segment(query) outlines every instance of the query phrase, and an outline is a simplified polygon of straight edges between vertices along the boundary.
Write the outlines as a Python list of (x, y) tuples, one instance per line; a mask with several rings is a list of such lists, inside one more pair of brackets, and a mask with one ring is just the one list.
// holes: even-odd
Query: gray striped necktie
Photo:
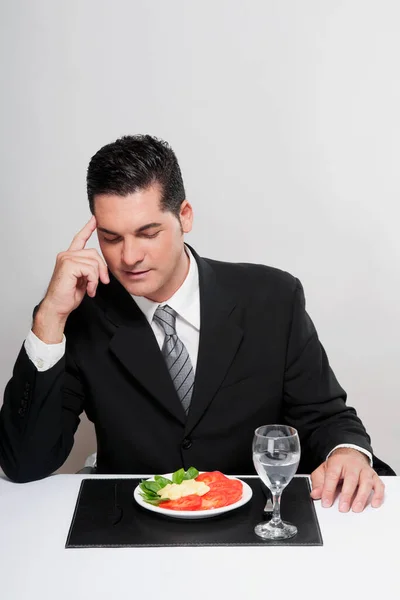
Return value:
[(175, 325), (176, 313), (168, 304), (157, 308), (154, 315), (154, 318), (164, 331), (165, 335), (162, 352), (176, 390), (186, 413), (188, 412), (194, 385), (194, 373), (191, 361), (187, 350), (183, 343), (177, 335)]

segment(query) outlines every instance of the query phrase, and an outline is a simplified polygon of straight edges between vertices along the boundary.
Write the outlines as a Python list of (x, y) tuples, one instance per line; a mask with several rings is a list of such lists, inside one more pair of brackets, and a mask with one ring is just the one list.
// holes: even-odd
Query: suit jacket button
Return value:
[(182, 445), (181, 445), (183, 449), (189, 449), (192, 445), (192, 440), (190, 438), (186, 438), (182, 441)]

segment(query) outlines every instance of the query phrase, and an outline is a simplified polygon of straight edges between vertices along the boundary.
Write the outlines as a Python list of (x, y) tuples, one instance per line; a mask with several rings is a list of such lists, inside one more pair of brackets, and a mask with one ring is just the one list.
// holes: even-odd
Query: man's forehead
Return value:
[(142, 193), (138, 192), (124, 196), (109, 194), (103, 194), (96, 196), (94, 204), (94, 212), (98, 220), (123, 220), (127, 219), (131, 220), (152, 219), (156, 217), (161, 219), (165, 212), (161, 207), (160, 199), (158, 195)]
[(150, 222), (142, 225), (138, 227), (134, 227), (133, 229), (125, 228), (125, 231), (122, 231), (114, 229), (109, 229), (105, 227), (100, 224), (99, 223), (97, 227), (98, 231), (112, 235), (121, 235), (126, 233), (126, 229), (129, 233), (134, 233), (136, 234), (162, 226), (162, 223), (158, 222)]
[(100, 205), (95, 212), (98, 231), (111, 234), (125, 235), (126, 234), (140, 233), (144, 231), (165, 225), (171, 217), (170, 211), (162, 211), (159, 206), (142, 205), (138, 206), (126, 204), (122, 206), (115, 202), (106, 206)]

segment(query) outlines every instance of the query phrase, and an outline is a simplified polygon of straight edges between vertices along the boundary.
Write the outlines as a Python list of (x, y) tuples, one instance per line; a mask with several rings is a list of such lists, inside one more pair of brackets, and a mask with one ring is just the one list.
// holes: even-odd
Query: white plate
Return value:
[[(139, 484), (135, 489), (133, 494), (136, 501), (140, 506), (155, 513), (178, 519), (197, 519), (213, 517), (236, 509), (247, 503), (252, 498), (252, 490), (248, 484), (242, 480), (240, 480), (243, 486), (243, 491), (242, 498), (238, 501), (230, 505), (219, 508), (205, 510), (187, 511), (179, 511), (168, 509), (164, 509), (159, 506), (154, 506), (144, 501), (140, 494), (140, 489)], [(165, 477), (171, 479), (172, 473), (162, 475)], [(238, 478), (226, 476), (230, 479), (236, 479)], [(148, 481), (153, 481), (153, 478), (149, 478)]]

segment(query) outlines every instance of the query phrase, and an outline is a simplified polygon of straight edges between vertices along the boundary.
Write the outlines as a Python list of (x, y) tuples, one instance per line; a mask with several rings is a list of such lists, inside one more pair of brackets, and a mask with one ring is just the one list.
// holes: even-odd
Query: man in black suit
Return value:
[[(8, 476), (19, 483), (43, 477), (58, 469), (69, 454), (83, 409), (95, 426), (98, 446), (97, 467), (99, 473), (158, 473), (174, 471), (181, 466), (240, 474), (253, 472), (251, 445), (254, 429), (262, 424), (284, 422), (297, 428), (303, 448), (299, 472), (312, 472), (313, 498), (322, 498), (323, 505), (331, 506), (338, 483), (342, 483), (340, 510), (362, 511), (372, 490), (372, 506), (381, 506), (385, 489), (374, 467), (382, 464), (373, 455), (369, 437), (354, 410), (346, 405), (346, 394), (336, 380), (306, 309), (301, 283), (286, 272), (260, 265), (224, 263), (199, 257), (183, 240), (192, 227), (192, 207), (186, 199), (179, 165), (169, 145), (150, 136), (127, 136), (100, 149), (90, 162), (86, 181), (92, 218), (73, 240), (68, 250), (60, 253), (45, 297), (35, 311), (32, 329), (24, 343), (6, 391), (0, 418), (0, 464)], [(96, 227), (103, 258), (93, 249), (86, 249), (86, 244)]]

